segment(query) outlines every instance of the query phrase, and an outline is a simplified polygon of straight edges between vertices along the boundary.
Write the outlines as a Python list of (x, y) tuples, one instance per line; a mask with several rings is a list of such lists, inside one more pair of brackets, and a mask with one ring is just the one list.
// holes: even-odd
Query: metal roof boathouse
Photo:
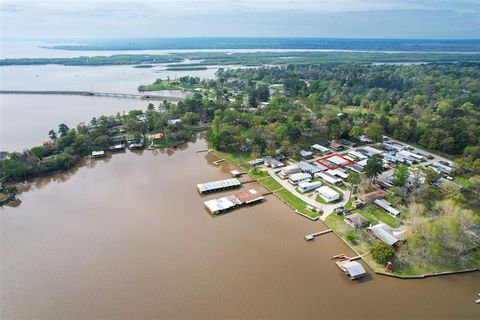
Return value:
[(234, 178), (230, 179), (215, 181), (198, 184), (197, 183), (197, 188), (200, 193), (206, 193), (218, 191), (235, 188), (239, 188), (241, 186), (241, 182), (238, 179)]

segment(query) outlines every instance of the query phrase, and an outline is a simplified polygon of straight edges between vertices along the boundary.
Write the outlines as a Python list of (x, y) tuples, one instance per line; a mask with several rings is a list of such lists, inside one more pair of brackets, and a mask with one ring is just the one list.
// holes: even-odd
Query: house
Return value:
[(142, 121), (146, 121), (147, 117), (147, 115), (143, 113), (137, 116), (137, 118), (138, 120), (144, 122)]
[(103, 151), (92, 151), (91, 156), (91, 158), (101, 158), (105, 156), (105, 152)]
[(358, 152), (360, 152), (369, 157), (371, 157), (374, 155), (378, 154), (382, 154), (384, 152), (380, 150), (369, 146), (367, 146), (357, 149)]
[(52, 145), (53, 143), (53, 141), (51, 140), (46, 140), (42, 142), (42, 145), (45, 146)]
[(316, 172), (314, 176), (327, 182), (331, 184), (336, 185), (342, 184), (342, 179), (340, 179), (330, 175), (330, 174), (323, 172)]
[(386, 196), (386, 192), (385, 191), (381, 189), (378, 189), (369, 193), (364, 193), (358, 194), (357, 198), (366, 204), (372, 203), (373, 202), (377, 199), (380, 199)]
[(363, 154), (356, 151), (349, 151), (348, 154), (350, 156), (356, 158), (360, 160), (367, 159), (367, 158), (368, 157)]
[(308, 159), (312, 157), (313, 155), (313, 153), (309, 151), (303, 150), (300, 151), (300, 156), (305, 159)]
[(317, 181), (309, 182), (306, 181), (298, 183), (299, 190), (304, 193), (307, 192), (314, 190), (322, 186), (321, 182)]
[(283, 167), (284, 165), (283, 163), (274, 158), (270, 156), (271, 157), (265, 157), (264, 162), (267, 166), (275, 169), (276, 168)]
[(340, 194), (334, 190), (327, 186), (323, 186), (319, 188), (314, 191), (325, 201), (328, 202), (332, 202), (337, 200), (340, 198)]
[(306, 173), (300, 172), (302, 173), (298, 173), (292, 174), (289, 176), (289, 181), (292, 185), (296, 185), (301, 182), (306, 181), (310, 181), (311, 179), (311, 175)]
[(336, 155), (334, 155), (324, 160), (332, 163), (337, 166), (339, 166), (344, 165), (348, 163), (348, 160), (340, 156)]
[(342, 139), (338, 140), (341, 141), (339, 142), (350, 147), (355, 147), (356, 145), (357, 144), (353, 142), (346, 139)]
[(289, 165), (280, 171), (279, 176), (283, 179), (285, 179), (292, 174), (298, 173), (302, 172), (302, 169), (297, 165)]
[(301, 161), (296, 165), (304, 172), (306, 172), (310, 174), (314, 174), (317, 172), (321, 171), (322, 170), (318, 167), (313, 165), (312, 164), (305, 161)]
[(364, 226), (368, 226), (369, 225), (369, 221), (363, 216), (361, 214), (355, 213), (353, 214), (351, 214), (345, 217), (344, 221), (349, 225), (356, 229), (356, 228), (360, 228)]
[(169, 119), (168, 121), (167, 119), (167, 124), (170, 125), (174, 125), (178, 123), (180, 123), (183, 121), (180, 119)]
[(431, 166), (436, 169), (440, 172), (446, 174), (451, 174), (452, 170), (452, 168), (443, 164), (442, 164), (438, 162), (432, 162)]
[(368, 138), (364, 135), (362, 135), (358, 137), (358, 140), (364, 143), (371, 143), (372, 141), (372, 140)]
[(353, 172), (359, 173), (363, 172), (363, 167), (356, 164), (351, 164), (344, 167)]
[(377, 199), (372, 202), (384, 210), (391, 215), (395, 217), (397, 217), (400, 215), (400, 211), (399, 211), (391, 206), (391, 203), (384, 199)]
[(333, 169), (326, 171), (326, 173), (337, 177), (341, 179), (345, 179), (347, 178), (349, 174), (343, 169), (341, 168), (336, 168), (338, 169)]
[(339, 144), (337, 141), (333, 140), (330, 143), (330, 148), (336, 151), (341, 151), (345, 149), (343, 145)]
[(395, 234), (393, 230), (387, 225), (383, 223), (380, 223), (373, 226), (366, 228), (366, 232), (372, 239), (384, 242), (384, 243), (392, 246), (399, 242), (400, 240)]
[(122, 144), (117, 144), (110, 146), (108, 149), (108, 151), (115, 152), (120, 152), (125, 151), (125, 146)]
[(161, 132), (157, 133), (154, 133), (146, 134), (146, 137), (154, 142), (159, 142), (164, 138), (164, 134)]
[(322, 152), (320, 153), (325, 153), (330, 151), (330, 149), (323, 146), (319, 144), (315, 144), (310, 147), (310, 148), (315, 151)]
[(263, 164), (265, 161), (265, 159), (263, 158), (259, 158), (255, 159), (248, 161), (248, 164), (253, 167), (256, 166)]

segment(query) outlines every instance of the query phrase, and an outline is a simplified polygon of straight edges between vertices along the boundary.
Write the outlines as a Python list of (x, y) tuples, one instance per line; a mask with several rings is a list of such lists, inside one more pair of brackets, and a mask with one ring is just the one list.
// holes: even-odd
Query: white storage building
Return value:
[(327, 202), (332, 202), (337, 200), (340, 198), (340, 194), (334, 190), (327, 186), (322, 186), (315, 191), (321, 198)]

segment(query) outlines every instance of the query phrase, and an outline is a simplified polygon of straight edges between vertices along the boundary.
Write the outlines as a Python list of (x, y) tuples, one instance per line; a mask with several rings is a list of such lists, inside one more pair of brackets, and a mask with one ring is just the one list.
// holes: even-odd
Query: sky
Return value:
[(58, 38), (110, 38), (133, 37), (213, 37), (217, 36), (278, 37), (322, 37), (345, 38), (415, 38), (476, 39), (480, 38), (480, 0), (309, 0), (137, 0), (121, 0), (117, 1), (105, 0), (49, 0), (45, 1), (25, 0), (0, 0), (0, 38), (24, 38), (35, 39)]

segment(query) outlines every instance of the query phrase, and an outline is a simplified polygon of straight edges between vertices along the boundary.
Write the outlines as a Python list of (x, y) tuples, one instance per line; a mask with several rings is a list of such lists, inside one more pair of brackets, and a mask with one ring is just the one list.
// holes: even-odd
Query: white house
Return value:
[(319, 152), (325, 153), (330, 151), (330, 149), (318, 144), (315, 144), (311, 146), (311, 149)]
[(307, 192), (314, 190), (322, 186), (321, 182), (317, 181), (309, 182), (306, 181), (298, 183), (299, 190), (304, 193)]
[(296, 185), (301, 182), (306, 181), (310, 181), (311, 179), (311, 175), (306, 173), (305, 173), (301, 172), (303, 173), (299, 173), (291, 174), (289, 177), (289, 182), (294, 185)]
[(334, 190), (327, 186), (322, 186), (315, 191), (321, 198), (327, 202), (331, 202), (339, 199), (340, 198), (340, 194)]
[(327, 173), (323, 172), (316, 172), (314, 176), (327, 182), (334, 185), (338, 185), (342, 183), (343, 181), (344, 180), (335, 177)]

